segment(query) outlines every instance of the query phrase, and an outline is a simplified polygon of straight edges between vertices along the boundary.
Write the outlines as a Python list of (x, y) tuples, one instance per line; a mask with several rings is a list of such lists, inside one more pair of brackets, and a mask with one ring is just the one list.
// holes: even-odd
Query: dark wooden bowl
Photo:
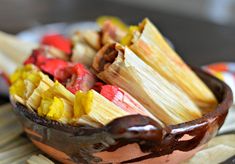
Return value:
[(194, 70), (197, 74), (207, 85), (215, 95), (219, 103), (214, 111), (206, 114), (201, 118), (180, 124), (172, 125), (162, 128), (152, 119), (141, 115), (132, 115), (116, 119), (107, 125), (101, 128), (94, 128), (87, 126), (78, 127), (66, 125), (40, 117), (36, 113), (32, 112), (18, 102), (11, 101), (14, 107), (15, 112), (18, 114), (24, 128), (24, 130), (35, 145), (55, 159), (64, 163), (133, 163), (137, 162), (146, 163), (155, 163), (164, 160), (168, 160), (168, 162), (173, 159), (173, 163), (179, 162), (189, 157), (203, 145), (208, 142), (211, 138), (215, 136), (218, 130), (222, 125), (228, 112), (228, 110), (232, 103), (232, 91), (226, 84), (198, 68), (194, 68)]

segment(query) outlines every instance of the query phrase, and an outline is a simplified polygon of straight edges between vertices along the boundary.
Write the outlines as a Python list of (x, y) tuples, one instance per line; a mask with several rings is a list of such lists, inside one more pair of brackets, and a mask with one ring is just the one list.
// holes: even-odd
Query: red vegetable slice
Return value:
[(41, 43), (47, 45), (53, 46), (66, 53), (67, 54), (71, 54), (71, 52), (72, 42), (67, 38), (59, 34), (48, 34), (50, 35), (45, 35), (42, 39)]
[(61, 59), (51, 58), (46, 57), (46, 50), (42, 48), (33, 51), (32, 55), (23, 63), (26, 64), (33, 64), (37, 66), (40, 70), (54, 77), (55, 80), (57, 80), (63, 84), (69, 90), (73, 93), (75, 93), (79, 90), (86, 91), (90, 90), (92, 88), (96, 81), (94, 76), (84, 65), (77, 63), (79, 64), (73, 64), (69, 62), (67, 62)]
[(102, 82), (96, 82), (93, 87), (92, 89), (93, 89), (99, 93), (101, 92), (102, 88), (102, 86), (106, 85)]
[(93, 74), (87, 69), (86, 69), (84, 65), (78, 63), (74, 65), (60, 69), (57, 70), (55, 75), (55, 79), (59, 81), (66, 86), (67, 89), (73, 93), (75, 93), (80, 90), (84, 91), (88, 91), (89, 90), (94, 86), (95, 82), (95, 78)]
[(29, 58), (24, 62), (25, 66), (27, 64), (33, 64), (37, 66), (40, 70), (52, 76), (55, 76), (56, 71), (59, 69), (67, 67), (69, 64), (69, 63), (63, 60), (54, 58), (48, 58), (45, 56), (45, 52), (46, 53), (44, 49), (40, 48), (40, 49), (33, 50), (33, 52)]

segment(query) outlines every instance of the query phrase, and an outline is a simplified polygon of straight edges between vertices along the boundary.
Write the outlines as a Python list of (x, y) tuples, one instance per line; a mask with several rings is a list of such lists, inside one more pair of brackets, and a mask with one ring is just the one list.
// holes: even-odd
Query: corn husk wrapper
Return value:
[[(42, 93), (43, 93), (51, 87), (54, 83), (49, 77), (41, 72), (38, 72), (39, 79), (41, 79), (38, 81), (40, 82), (36, 81), (33, 83), (29, 81), (28, 82), (31, 83), (31, 86), (29, 85), (26, 86), (26, 94), (29, 93), (31, 93), (32, 94), (28, 97), (26, 97), (26, 105), (28, 108), (36, 110), (39, 106), (41, 102), (41, 97)], [(25, 82), (27, 82), (28, 81), (26, 79)], [(32, 92), (31, 90), (32, 88)]]
[(43, 96), (41, 103), (38, 109), (37, 110), (39, 116), (42, 116), (48, 118), (48, 119), (53, 120), (64, 123), (68, 123), (71, 121), (73, 114), (73, 107), (71, 103), (66, 100), (66, 99), (54, 96), (53, 98), (45, 97)]
[(34, 88), (38, 85), (39, 79), (40, 79), (38, 70), (33, 66), (31, 65), (26, 65), (28, 66), (21, 67), (16, 70), (10, 77), (10, 80), (12, 84), (9, 90), (11, 95), (18, 95), (12, 97), (18, 98), (20, 97), (23, 101), (27, 101), (25, 100), (31, 95)]
[(161, 75), (156, 72), (139, 58), (128, 48), (122, 46), (118, 44), (111, 44), (103, 47), (97, 54), (95, 60), (94, 58), (93, 67), (96, 72), (98, 77), (107, 83), (118, 86), (131, 94), (135, 98), (147, 109), (155, 116), (167, 124), (175, 124), (184, 122), (192, 120), (201, 117), (200, 111), (196, 105), (193, 102), (183, 91), (167, 81)]
[(65, 99), (70, 103), (71, 103), (72, 105), (75, 100), (75, 95), (73, 94), (68, 90), (60, 83), (57, 80), (49, 90), (49, 92), (44, 93), (47, 94), (48, 98), (49, 96), (53, 97), (54, 95)]
[(46, 75), (39, 71), (38, 70), (37, 68), (32, 65), (27, 65), (18, 69), (11, 75), (10, 79), (12, 84), (10, 88), (10, 93), (12, 96), (12, 98), (20, 102), (24, 102), (22, 104), (26, 105), (28, 108), (34, 110), (38, 108), (40, 104), (41, 100), (41, 94), (47, 90), (48, 88), (52, 86), (54, 82)]
[(91, 90), (86, 93), (81, 91), (77, 92), (76, 95), (74, 107), (74, 111), (75, 117), (79, 117), (84, 114), (88, 115), (90, 118), (99, 123), (103, 125), (105, 125), (116, 118), (128, 115), (129, 114), (105, 98), (95, 91), (93, 90)]
[(16, 101), (17, 102), (21, 103), (22, 105), (26, 105), (26, 100), (19, 96), (15, 94), (14, 95), (10, 95), (10, 97), (11, 99)]
[(27, 160), (27, 164), (54, 164), (54, 162), (49, 159), (41, 154), (37, 155), (33, 155)]
[(84, 31), (79, 31), (74, 34), (72, 38), (72, 39), (74, 46), (72, 55), (71, 60), (72, 62), (76, 63), (78, 62), (87, 66), (88, 67), (90, 67), (97, 50), (101, 48), (100, 36), (98, 32), (96, 31), (86, 30)]
[(217, 104), (217, 100), (213, 94), (208, 88), (196, 75), (183, 61), (178, 55), (170, 46), (158, 30), (148, 19), (144, 19), (143, 21), (135, 32), (133, 32), (132, 39), (128, 45), (130, 49), (136, 53), (136, 54), (156, 71), (169, 81), (175, 84), (187, 93), (196, 104), (200, 107), (206, 110), (210, 110), (214, 108)]
[[(200, 163), (204, 164), (208, 163), (209, 160), (211, 164), (212, 163), (217, 163), (224, 162), (225, 164), (225, 161), (235, 155), (235, 135), (233, 134), (226, 134), (228, 135), (224, 135), (218, 136), (209, 141), (206, 147), (202, 150), (197, 153), (192, 158), (187, 161), (184, 162), (184, 164), (196, 164)], [(231, 163), (231, 160), (230, 161)]]
[(64, 123), (69, 123), (72, 121), (73, 113), (73, 104), (75, 97), (71, 92), (67, 90), (64, 86), (57, 81), (45, 91), (42, 93), (41, 94), (42, 99), (40, 103), (40, 105), (37, 109), (38, 114), (49, 119), (58, 121)]
[(104, 85), (101, 89), (100, 94), (119, 107), (123, 110), (130, 114), (134, 114), (132, 115), (138, 114), (142, 115), (147, 116), (157, 121), (159, 121), (142, 105), (132, 96), (128, 93), (122, 89), (116, 86), (108, 85)]
[(102, 43), (103, 45), (107, 43), (117, 42), (121, 41), (121, 40), (126, 34), (128, 30), (128, 29), (127, 25), (118, 18), (117, 17), (109, 16), (100, 16), (96, 21), (99, 26), (100, 26), (102, 35), (101, 38)]
[(33, 49), (38, 47), (38, 44), (33, 43), (29, 42), (22, 41), (17, 38), (14, 36), (0, 31), (0, 50), (3, 54), (7, 55), (7, 57), (18, 65), (19, 65), (25, 61), (31, 53), (31, 52)]
[(29, 65), (22, 66), (16, 69), (14, 73), (13, 74), (12, 73), (10, 77), (10, 81), (13, 85), (14, 83), (15, 82), (20, 79), (25, 79), (28, 75), (29, 77), (29, 74), (33, 73), (38, 72), (37, 66), (36, 68), (34, 65), (29, 64)]
[(97, 127), (102, 127), (102, 124), (99, 123), (95, 121), (88, 115), (82, 115), (80, 118), (76, 119), (74, 119), (73, 123), (83, 125), (88, 125), (92, 127), (99, 128)]
[(76, 63), (78, 62), (85, 65), (89, 67), (90, 66), (91, 66), (93, 59), (96, 53), (96, 51), (90, 47), (90, 46), (85, 43), (76, 43), (76, 44), (73, 49), (73, 53), (71, 59), (72, 62)]
[(42, 93), (49, 89), (49, 87), (45, 82), (41, 81), (37, 87), (37, 88), (34, 89), (32, 94), (31, 95), (26, 101), (26, 106), (31, 109), (34, 110), (36, 110), (40, 105), (41, 101), (41, 97)]
[(42, 46), (42, 48), (44, 48), (46, 53), (45, 55), (49, 57), (57, 58), (62, 59), (68, 61), (69, 59), (69, 55), (68, 55), (64, 52), (60, 50), (59, 49), (52, 46), (44, 46), (46, 45)]
[(119, 18), (111, 16), (100, 16), (96, 21), (98, 25), (99, 25), (101, 30), (100, 35), (101, 33), (100, 37), (101, 45), (103, 45), (111, 43), (120, 42), (121, 40), (126, 34), (128, 30), (128, 28), (125, 23), (120, 20)]
[(11, 79), (12, 85), (10, 90), (12, 99), (13, 99), (29, 108), (27, 109), (36, 110), (39, 115), (45, 117), (49, 119), (58, 121), (64, 123), (70, 123), (72, 124), (77, 123), (81, 123), (90, 125), (96, 127), (100, 125), (90, 118), (86, 117), (82, 117), (73, 121), (73, 104), (75, 99), (75, 95), (74, 95), (69, 91), (61, 84), (58, 81), (54, 82), (46, 75), (39, 71), (32, 65), (27, 65), (16, 70), (14, 74), (12, 74)]
[(99, 50), (101, 47), (100, 37), (99, 32), (90, 30), (85, 30), (83, 31), (79, 31), (75, 33), (72, 37), (72, 39), (74, 46), (78, 43), (83, 43), (90, 47), (91, 48), (95, 50)]
[(128, 31), (128, 27), (127, 26), (122, 20), (117, 17), (111, 16), (102, 16), (98, 17), (96, 21), (98, 25), (102, 27), (105, 23), (105, 22), (109, 21), (114, 25), (120, 29), (118, 30), (123, 30), (121, 31), (126, 32)]
[(7, 74), (8, 75), (9, 75), (15, 71), (17, 67), (18, 66), (16, 62), (12, 60), (6, 55), (1, 52), (1, 49), (0, 52), (0, 70)]

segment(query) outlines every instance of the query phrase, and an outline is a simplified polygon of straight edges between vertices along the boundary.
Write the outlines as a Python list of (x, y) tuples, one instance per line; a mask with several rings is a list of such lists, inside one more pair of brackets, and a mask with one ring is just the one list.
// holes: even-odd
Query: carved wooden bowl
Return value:
[(180, 124), (172, 125), (162, 128), (152, 119), (141, 115), (132, 115), (116, 119), (107, 125), (101, 128), (94, 128), (87, 126), (78, 127), (66, 125), (40, 117), (36, 114), (17, 102), (12, 101), (15, 111), (18, 115), (28, 136), (36, 146), (49, 155), (59, 161), (65, 163), (178, 163), (190, 157), (196, 152), (215, 135), (223, 123), (233, 100), (231, 89), (223, 82), (217, 79), (198, 68), (194, 68), (194, 70), (197, 74), (207, 85), (214, 93), (219, 103), (214, 111), (206, 114), (201, 118)]

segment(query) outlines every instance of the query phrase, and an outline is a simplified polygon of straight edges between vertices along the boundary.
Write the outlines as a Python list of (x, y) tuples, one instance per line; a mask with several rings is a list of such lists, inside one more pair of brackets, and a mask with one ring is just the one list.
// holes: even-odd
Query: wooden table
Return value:
[(95, 18), (101, 15), (114, 15), (120, 17), (125, 21), (131, 24), (135, 24), (141, 21), (145, 17), (149, 17), (160, 29), (164, 34), (167, 37), (173, 42), (177, 50), (180, 54), (189, 64), (199, 66), (220, 61), (235, 61), (235, 28), (231, 26), (223, 26), (199, 20), (188, 18), (184, 16), (175, 15), (147, 9), (146, 8), (136, 7), (115, 2), (103, 0), (71, 0), (67, 1), (61, 0), (20, 0), (22, 1), (14, 0), (1, 0), (0, 9), (0, 30), (12, 33), (16, 33), (27, 28), (41, 24), (53, 23), (54, 22), (73, 22), (85, 20), (95, 20)]

